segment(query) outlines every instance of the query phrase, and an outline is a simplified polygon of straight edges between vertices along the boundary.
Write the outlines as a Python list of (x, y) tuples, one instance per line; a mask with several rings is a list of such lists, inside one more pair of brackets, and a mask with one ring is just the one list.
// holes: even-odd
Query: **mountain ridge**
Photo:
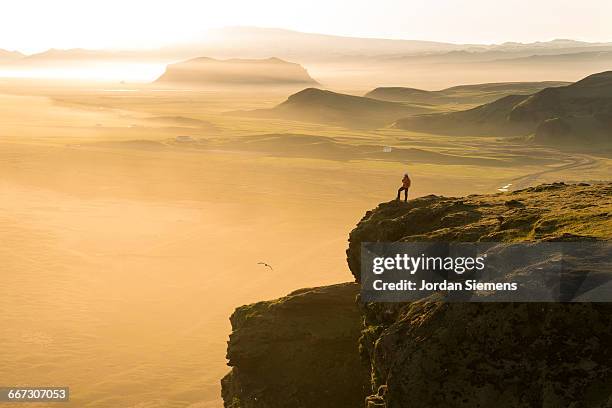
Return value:
[(513, 94), (531, 94), (548, 87), (554, 87), (572, 84), (570, 82), (554, 81), (541, 81), (539, 82), (499, 82), (475, 84), (458, 85), (439, 90), (431, 91), (416, 88), (402, 87), (378, 87), (368, 92), (363, 96), (381, 100), (400, 102), (421, 103), (474, 103), (478, 102), (483, 103), (491, 102), (501, 97)]
[(612, 120), (612, 70), (590, 75), (570, 85), (546, 88), (531, 95), (510, 95), (495, 101), (468, 110), (453, 112), (414, 116), (399, 120), (392, 125), (396, 128), (442, 134), (457, 135), (522, 136), (533, 135), (536, 142), (597, 148), (604, 146), (610, 147), (612, 140), (611, 128)]
[[(38, 57), (51, 54), (63, 57), (76, 53), (93, 56), (95, 54), (130, 54), (137, 58), (155, 55), (169, 60), (194, 58), (198, 55), (210, 54), (211, 48), (221, 47), (220, 41), (229, 41), (234, 50), (226, 53), (221, 52), (214, 58), (235, 58), (238, 54), (243, 58), (262, 58), (261, 54), (253, 53), (251, 43), (259, 43), (262, 49), (275, 43), (276, 48), (286, 50), (303, 47), (310, 48), (312, 53), (316, 52), (317, 44), (321, 53), (327, 52), (334, 41), (340, 42), (347, 54), (351, 54), (364, 56), (370, 54), (378, 56), (384, 55), (441, 52), (466, 51), (473, 53), (488, 51), (500, 51), (507, 52), (519, 50), (543, 50), (548, 49), (554, 52), (565, 49), (570, 50), (597, 48), (608, 48), (612, 52), (612, 42), (588, 42), (569, 39), (555, 39), (548, 41), (537, 41), (529, 43), (509, 42), (494, 44), (456, 43), (440, 41), (351, 36), (306, 32), (279, 28), (267, 27), (234, 26), (208, 30), (201, 39), (193, 41), (163, 46), (154, 50), (122, 49), (117, 50), (76, 48), (68, 49), (53, 48), (40, 52), (28, 54), (20, 53), (24, 57)], [(280, 35), (284, 41), (268, 39)], [(237, 48), (245, 51), (236, 53)], [(270, 49), (263, 52), (270, 54)], [(296, 38), (301, 42), (295, 43)], [(280, 54), (279, 58), (286, 58)]]

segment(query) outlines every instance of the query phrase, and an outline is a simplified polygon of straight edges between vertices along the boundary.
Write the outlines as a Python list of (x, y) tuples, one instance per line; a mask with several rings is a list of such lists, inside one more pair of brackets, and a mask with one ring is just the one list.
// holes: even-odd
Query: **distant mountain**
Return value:
[(592, 49), (597, 47), (591, 47), (588, 51), (580, 50), (574, 50), (574, 52), (568, 52), (568, 50), (562, 50), (562, 52), (543, 54), (535, 54), (527, 56), (509, 58), (510, 56), (497, 60), (492, 60), (493, 63), (503, 63), (507, 65), (524, 64), (566, 64), (570, 63), (581, 64), (587, 62), (602, 62), (606, 64), (612, 64), (612, 46), (607, 46), (602, 49)]
[(56, 49), (52, 48), (43, 52), (23, 56), (15, 63), (25, 68), (38, 68), (52, 66), (71, 66), (75, 64), (83, 64), (101, 62), (133, 62), (156, 61), (164, 59), (152, 51), (128, 51), (94, 50), (78, 48), (70, 49)]
[(126, 52), (115, 52), (104, 50), (92, 50), (79, 48), (67, 49), (58, 49), (52, 48), (45, 51), (26, 56), (23, 59), (24, 62), (45, 61), (71, 60), (94, 59), (115, 59), (120, 57), (130, 55)]
[(25, 56), (24, 62), (80, 60), (152, 60), (169, 62), (194, 58), (203, 55), (219, 58), (237, 58), (260, 59), (273, 55), (282, 59), (304, 62), (320, 61), (371, 60), (380, 62), (398, 62), (402, 60), (417, 58), (419, 62), (438, 61), (490, 61), (499, 59), (549, 55), (612, 51), (612, 43), (592, 43), (561, 39), (545, 42), (524, 43), (482, 44), (458, 44), (430, 41), (351, 37), (303, 32), (274, 28), (246, 27), (228, 27), (208, 30), (198, 40), (150, 50), (91, 50), (78, 48), (72, 49), (50, 49), (43, 52)]
[(390, 101), (401, 102), (435, 104), (476, 103), (481, 104), (491, 102), (504, 96), (511, 95), (532, 94), (545, 88), (568, 85), (568, 82), (544, 81), (546, 82), (516, 82), (494, 83), (467, 85), (457, 86), (437, 91), (428, 91), (419, 89), (402, 87), (379, 87), (369, 92), (364, 96), (376, 99)]
[(382, 101), (369, 98), (344, 94), (313, 88), (307, 88), (291, 96), (284, 102), (271, 109), (262, 109), (251, 111), (233, 113), (244, 115), (260, 117), (277, 118), (307, 122), (331, 124), (352, 128), (373, 128), (381, 126), (404, 116), (429, 111), (424, 107), (392, 102)]
[(205, 32), (199, 40), (186, 44), (179, 44), (165, 49), (166, 52), (177, 52), (184, 54), (210, 55), (219, 58), (260, 58), (272, 55), (285, 59), (303, 61), (320, 61), (344, 59), (348, 57), (356, 57), (361, 58), (375, 56), (400, 54), (404, 55), (428, 52), (442, 52), (466, 48), (462, 45), (430, 41), (402, 40), (351, 37), (301, 32), (290, 30), (274, 28), (244, 27), (227, 27), (219, 29), (212, 29)]
[(566, 86), (546, 88), (532, 95), (510, 95), (493, 102), (469, 110), (457, 112), (414, 116), (396, 121), (393, 127), (439, 134), (464, 135), (533, 135), (537, 142), (565, 145), (581, 145), (585, 147), (604, 144), (608, 146), (612, 146), (612, 70), (591, 75), (575, 83)]
[(175, 85), (179, 84), (194, 85), (276, 85), (299, 84), (304, 85), (317, 83), (301, 65), (285, 61), (277, 58), (257, 59), (239, 59), (219, 60), (205, 57), (201, 57), (178, 63), (168, 65), (165, 72), (154, 83), (159, 84), (170, 84)]
[(165, 65), (171, 60), (151, 50), (124, 51), (116, 50), (92, 50), (76, 48), (77, 49), (50, 49), (43, 52), (30, 55), (20, 55), (16, 58), (4, 59), (0, 57), (0, 77), (23, 77), (57, 79), (75, 79), (80, 80), (99, 79), (115, 81), (136, 81), (140, 82), (147, 79), (151, 80), (161, 73)]
[(590, 49), (612, 50), (612, 43), (592, 43), (561, 39), (544, 42), (525, 43), (483, 44), (458, 44), (430, 41), (351, 37), (301, 32), (275, 28), (247, 27), (227, 27), (206, 31), (200, 40), (187, 44), (181, 44), (166, 48), (166, 52), (179, 52), (185, 54), (209, 55), (221, 58), (239, 57), (244, 58), (259, 58), (271, 55), (302, 62), (323, 61), (336, 61), (349, 59), (390, 58), (407, 58), (418, 56), (425, 58), (434, 58), (442, 56), (460, 59), (464, 57), (487, 60), (499, 58), (505, 54), (509, 55), (513, 58), (538, 54), (586, 51)]
[(593, 43), (568, 39), (554, 39), (554, 40), (542, 42), (540, 41), (529, 43), (508, 42), (492, 46), (494, 49), (508, 50), (525, 48), (540, 49), (572, 49), (589, 47), (608, 46), (612, 45), (611, 43), (601, 43), (603, 42)]
[[(301, 64), (321, 83), (337, 89), (369, 89), (379, 86), (408, 83), (418, 88), (443, 88), (460, 83), (555, 80), (574, 81), (590, 73), (608, 70), (612, 63), (612, 43), (591, 43), (562, 39), (544, 42), (491, 44), (455, 44), (443, 42), (350, 37), (300, 32), (275, 28), (232, 27), (204, 31), (200, 37), (191, 42), (171, 45), (152, 50), (118, 50), (52, 49), (44, 52), (6, 61), (0, 58), (0, 77), (3, 70), (13, 73), (22, 69), (21, 76), (27, 75), (26, 70), (36, 71), (35, 76), (54, 75), (61, 70), (61, 78), (71, 75), (96, 78), (105, 73), (108, 78), (152, 81), (160, 75), (166, 65), (204, 56), (220, 59), (265, 59), (271, 56)], [(481, 100), (474, 103), (484, 103), (490, 100)]]
[(15, 51), (10, 51), (2, 49), (0, 49), (0, 62), (4, 62), (17, 60), (24, 57), (24, 55), (19, 52)]

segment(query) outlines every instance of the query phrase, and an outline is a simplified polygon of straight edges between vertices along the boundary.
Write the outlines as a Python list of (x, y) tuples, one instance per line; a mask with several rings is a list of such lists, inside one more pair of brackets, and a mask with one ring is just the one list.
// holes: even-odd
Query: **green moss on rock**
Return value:
[(299, 290), (277, 300), (239, 307), (231, 317), (232, 331), (228, 345), (227, 357), (232, 370), (222, 381), (222, 394), (225, 408), (264, 408), (283, 407), (308, 408), (312, 407), (349, 408), (362, 406), (366, 395), (370, 393), (369, 368), (359, 357), (358, 342), (362, 325), (362, 318), (355, 300), (360, 287), (352, 282), (333, 286)]

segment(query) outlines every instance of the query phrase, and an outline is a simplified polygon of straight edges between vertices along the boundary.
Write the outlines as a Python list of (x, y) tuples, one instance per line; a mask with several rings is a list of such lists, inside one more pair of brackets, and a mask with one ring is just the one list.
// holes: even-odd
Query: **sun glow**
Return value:
[(9, 78), (56, 79), (61, 80), (80, 80), (110, 82), (151, 82), (161, 75), (164, 71), (166, 65), (159, 63), (100, 63), (93, 65), (84, 64), (77, 67), (63, 67), (43, 68), (21, 69), (0, 69), (0, 77)]
[(136, 0), (126, 1), (119, 0), (91, 1), (57, 0), (53, 1), (22, 0), (3, 4), (0, 31), (0, 48), (15, 49), (28, 53), (44, 51), (49, 48), (145, 48), (152, 49), (189, 40), (197, 41), (202, 39), (207, 29), (228, 26), (247, 26), (274, 27), (339, 35), (411, 39), (464, 43), (486, 43), (510, 41), (532, 42), (563, 38), (591, 41), (612, 41), (612, 26), (608, 21), (612, 11), (612, 2), (605, 0), (566, 1), (550, 0), (518, 0), (510, 2), (493, 2), (486, 0), (468, 0), (459, 2), (452, 0), (382, 0), (375, 2), (364, 0), (312, 0), (307, 2), (272, 0), (249, 1), (243, 0), (212, 1), (192, 0), (177, 0), (171, 3)]

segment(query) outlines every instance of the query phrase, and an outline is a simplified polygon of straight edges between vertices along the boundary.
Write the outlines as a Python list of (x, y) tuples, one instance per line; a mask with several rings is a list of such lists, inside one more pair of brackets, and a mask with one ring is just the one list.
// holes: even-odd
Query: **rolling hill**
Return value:
[(156, 84), (215, 85), (257, 85), (318, 84), (301, 65), (285, 61), (277, 58), (257, 59), (237, 59), (219, 60), (205, 57), (201, 57), (166, 66), (166, 71), (155, 82)]
[(285, 101), (271, 109), (261, 109), (249, 111), (233, 112), (233, 114), (247, 116), (266, 118), (275, 118), (315, 123), (331, 124), (351, 128), (375, 128), (392, 122), (399, 118), (409, 115), (427, 112), (427, 107), (378, 100), (365, 97), (350, 95), (314, 88), (307, 88), (292, 95)]
[(419, 89), (403, 87), (379, 87), (363, 95), (370, 98), (388, 101), (416, 103), (437, 104), (470, 104), (474, 103), (481, 104), (491, 102), (505, 96), (512, 95), (523, 95), (532, 94), (548, 87), (556, 87), (571, 84), (567, 82), (546, 81), (542, 82), (513, 82), (493, 83), (466, 85), (457, 86), (437, 91), (430, 91)]
[(464, 111), (414, 116), (398, 120), (393, 126), (397, 128), (438, 134), (459, 135), (524, 136), (533, 134), (536, 142), (551, 144), (573, 145), (582, 147), (607, 145), (612, 145), (612, 70), (591, 75), (577, 82), (566, 86), (546, 88), (531, 95), (510, 95), (489, 103)]

